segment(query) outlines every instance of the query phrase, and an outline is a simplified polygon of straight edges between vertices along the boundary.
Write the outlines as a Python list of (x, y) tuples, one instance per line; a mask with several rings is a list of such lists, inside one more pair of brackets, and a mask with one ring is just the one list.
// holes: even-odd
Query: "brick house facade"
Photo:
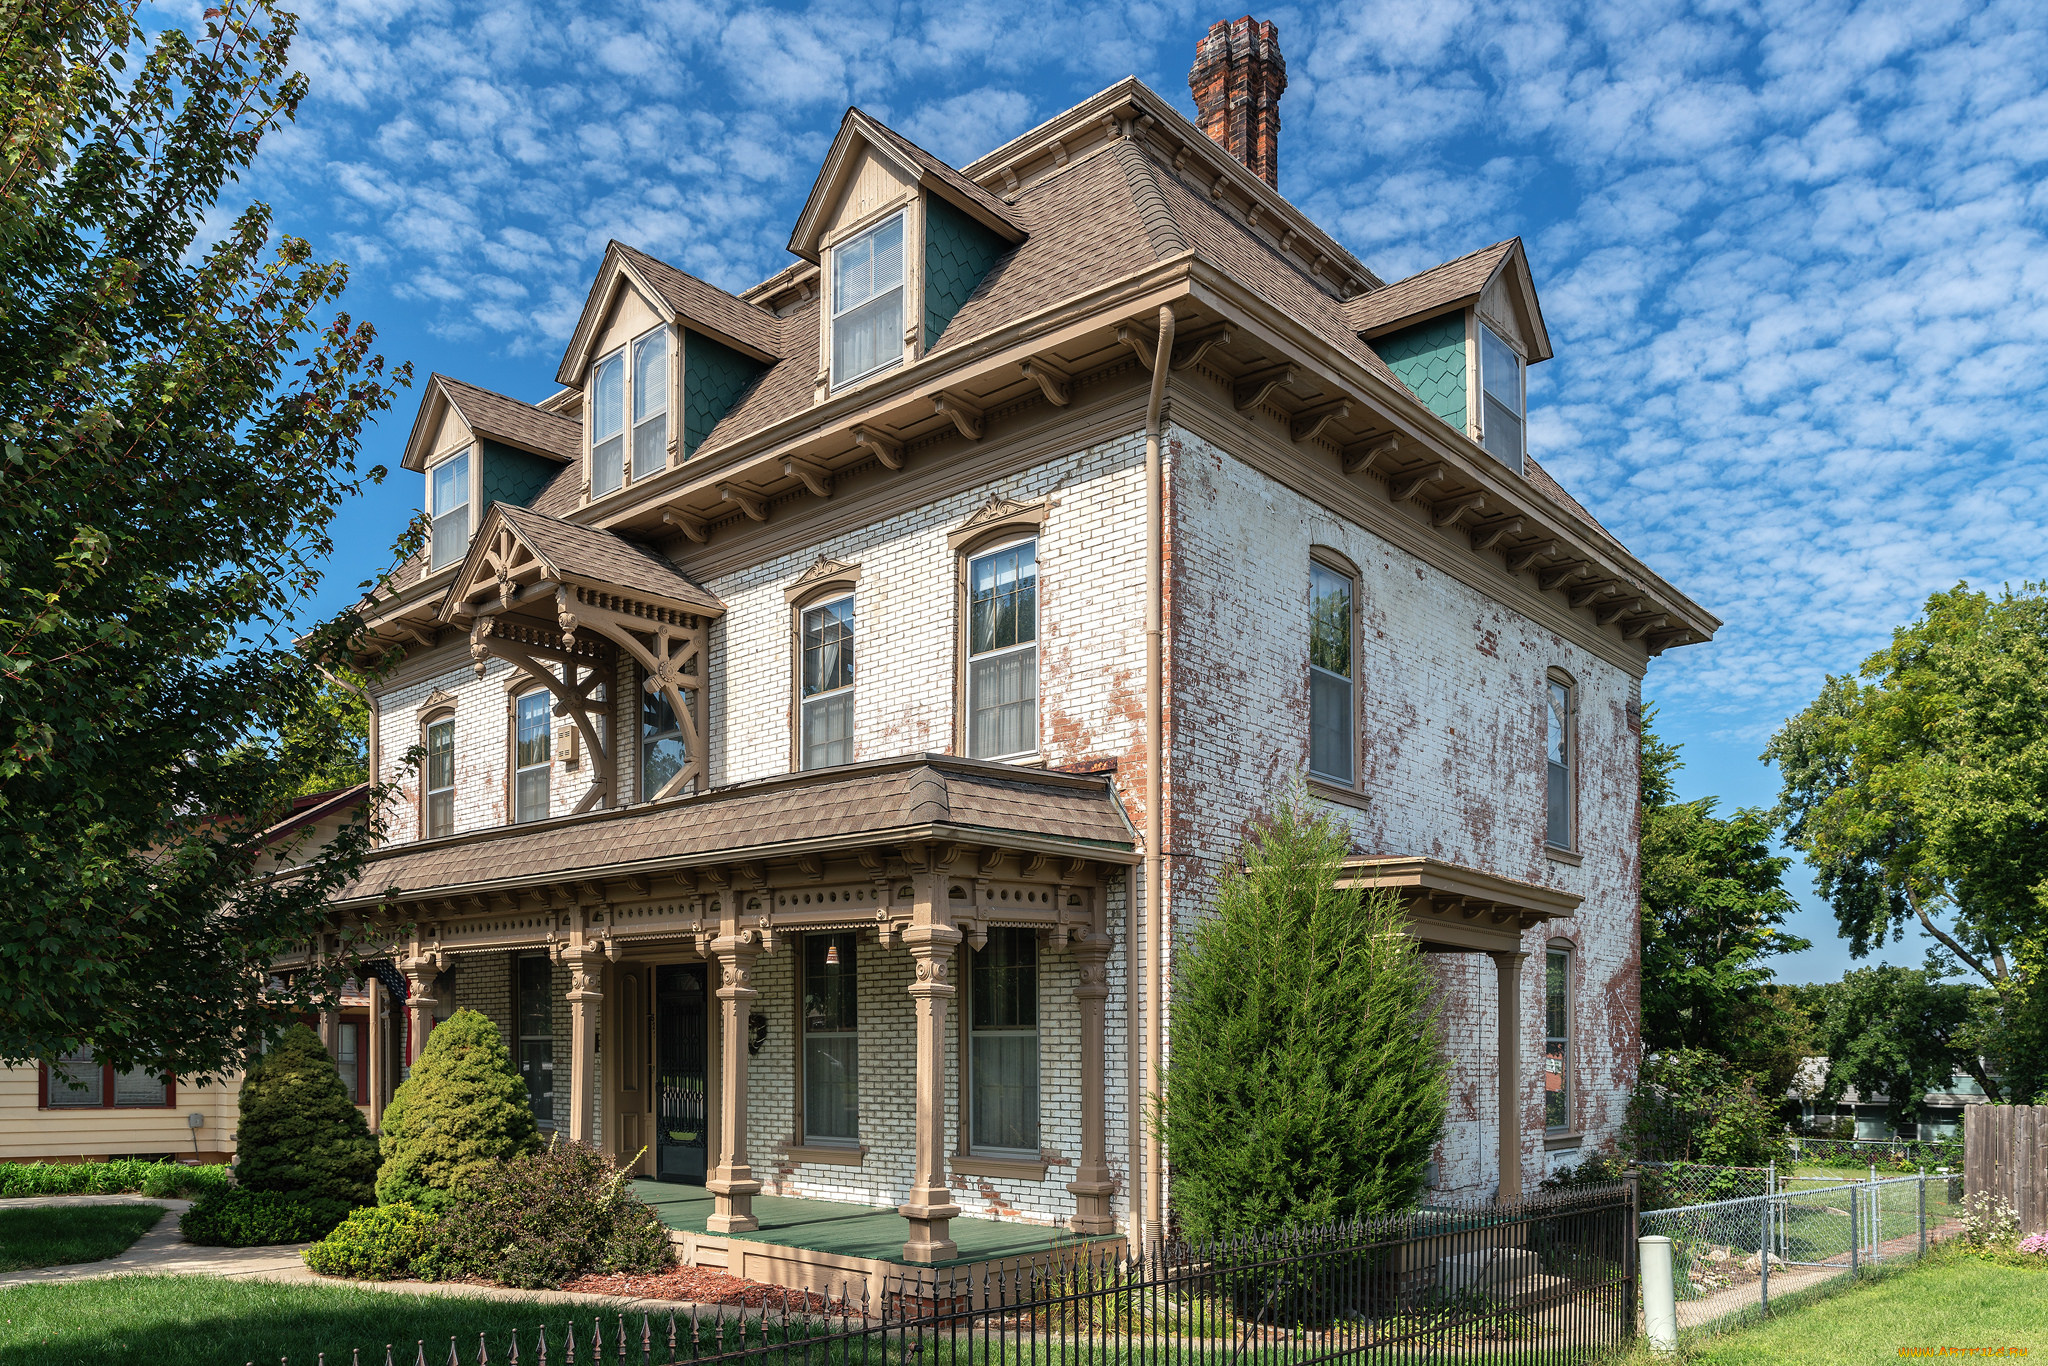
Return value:
[[(1298, 781), (1353, 832), (1352, 879), (1399, 892), (1440, 981), (1456, 1093), (1433, 1184), (1444, 1195), (1513, 1194), (1614, 1129), (1638, 1059), (1636, 755), (1640, 679), (1653, 655), (1708, 638), (1720, 623), (1636, 560), (1522, 450), (1522, 367), (1550, 355), (1525, 252), (1512, 240), (1386, 285), (1274, 190), (1278, 110), (1189, 122), (1142, 84), (1126, 80), (964, 168), (953, 168), (850, 110), (790, 240), (799, 263), (737, 297), (613, 243), (548, 397), (533, 405), (437, 375), (428, 384), (404, 463), (425, 476), (435, 541), (364, 606), (376, 696), (373, 763), (398, 792), (381, 847), (343, 913), (387, 920), (416, 1028), (453, 1004), (478, 1008), (552, 1064), (551, 1125), (716, 1193), (712, 1234), (751, 1229), (754, 1194), (792, 1194), (902, 1209), (908, 1261), (949, 1257), (951, 1219), (984, 1215), (1145, 1238), (1171, 1209), (1170, 1164), (1130, 1121), (1171, 1041), (1171, 948), (1275, 794)], [(1277, 46), (1264, 26), (1211, 30), (1192, 78), (1199, 101), (1285, 85)], [(518, 1011), (519, 958), (547, 956), (550, 1034)]]

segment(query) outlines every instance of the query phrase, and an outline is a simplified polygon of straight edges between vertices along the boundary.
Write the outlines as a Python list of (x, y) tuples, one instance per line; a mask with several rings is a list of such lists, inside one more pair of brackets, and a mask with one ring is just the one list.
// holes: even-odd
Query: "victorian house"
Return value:
[(427, 384), (403, 463), (422, 477), (431, 544), (364, 607), (377, 667), (373, 764), (405, 794), (357, 891), (335, 913), (391, 940), (369, 992), (369, 1104), (378, 1107), (436, 1019), (468, 1006), (499, 1022), (544, 1125), (637, 1162), (692, 1260), (774, 1279), (825, 1256), (834, 1220), (883, 1231), (860, 1257), (930, 1263), (978, 1254), (991, 1227), (1027, 1237), (1153, 1234), (1171, 1216), (1171, 1161), (1135, 1120), (1172, 1041), (1171, 953), (1260, 815), (1295, 781), (1352, 832), (1350, 878), (1398, 894), (1440, 980), (1457, 1090), (1432, 1182), (1444, 1196), (1512, 1195), (1616, 1129), (1637, 1056), (1637, 747), (1640, 680), (1653, 656), (1710, 637), (1719, 622), (1629, 554), (1527, 449), (1524, 372), (1552, 355), (1527, 253), (1513, 238), (1388, 284), (1276, 191), (1282, 63), (1272, 25), (1243, 20), (1210, 30), (1191, 75), (1198, 120), (1128, 79), (959, 169), (855, 109), (847, 112), (790, 235), (788, 268), (734, 295), (620, 242), (608, 247), (549, 390), (530, 402), (437, 374)]

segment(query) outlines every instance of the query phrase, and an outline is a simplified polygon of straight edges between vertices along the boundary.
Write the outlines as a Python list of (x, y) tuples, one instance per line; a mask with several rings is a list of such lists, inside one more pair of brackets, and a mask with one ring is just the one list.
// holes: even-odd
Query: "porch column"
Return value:
[(380, 980), (373, 973), (367, 980), (369, 1018), (364, 1048), (368, 1056), (358, 1064), (367, 1068), (368, 1126), (374, 1134), (380, 1129), (383, 1106), (386, 1037), (384, 1030), (385, 990)]
[(898, 1211), (909, 1223), (909, 1237), (903, 1247), (903, 1258), (912, 1263), (933, 1263), (957, 1257), (957, 1245), (949, 1238), (949, 1221), (962, 1212), (951, 1198), (946, 1165), (945, 1047), (947, 1003), (957, 990), (947, 977), (963, 934), (950, 924), (917, 923), (903, 934), (915, 962), (914, 978), (910, 988), (916, 1018), (915, 1091), (915, 1162), (908, 1200)]
[(1497, 952), (1490, 954), (1496, 966), (1498, 1022), (1499, 1165), (1500, 1183), (1497, 1200), (1503, 1202), (1521, 1197), (1522, 1191), (1521, 1146), (1523, 1124), (1520, 967), (1529, 955), (1523, 952)]
[(721, 1041), (720, 1159), (704, 1184), (715, 1195), (715, 1211), (707, 1220), (708, 1233), (746, 1232), (759, 1228), (751, 1209), (751, 1196), (759, 1191), (761, 1183), (753, 1178), (747, 1152), (747, 1078), (750, 1005), (759, 994), (750, 984), (752, 963), (761, 951), (753, 930), (719, 937), (710, 946), (722, 980), (715, 994), (720, 1003)]
[(593, 1106), (597, 1076), (596, 1050), (599, 1008), (602, 1001), (602, 951), (592, 946), (566, 950), (562, 956), (571, 973), (570, 988), (566, 995), (571, 1015), (571, 1049), (569, 1090), (569, 1137), (572, 1142), (587, 1143), (594, 1142)]
[(407, 1004), (411, 1028), (406, 1060), (409, 1067), (416, 1065), (424, 1051), (428, 1035), (432, 1027), (442, 969), (441, 959), (437, 956), (408, 958), (400, 966), (409, 988)]
[(340, 1012), (338, 1007), (331, 1007), (320, 1012), (317, 1031), (323, 1044), (332, 1058), (339, 1060), (340, 1026)]
[(1065, 1187), (1075, 1198), (1075, 1211), (1069, 1226), (1079, 1234), (1108, 1234), (1116, 1231), (1109, 1204), (1115, 1186), (1106, 1162), (1105, 1119), (1105, 1005), (1109, 992), (1106, 966), (1111, 945), (1109, 936), (1092, 932), (1076, 942), (1073, 948), (1080, 978), (1073, 994), (1079, 1006), (1081, 1023), (1081, 1066), (1080, 1070), (1082, 1145), (1076, 1178)]

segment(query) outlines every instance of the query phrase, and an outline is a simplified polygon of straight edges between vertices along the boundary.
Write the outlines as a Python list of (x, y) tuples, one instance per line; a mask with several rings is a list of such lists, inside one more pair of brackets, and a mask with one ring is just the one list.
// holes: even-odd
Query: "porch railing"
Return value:
[(342, 1345), (319, 1360), (337, 1366), (650, 1366), (734, 1362), (789, 1366), (1300, 1366), (1318, 1362), (1399, 1363), (1450, 1357), (1477, 1365), (1567, 1366), (1633, 1339), (1635, 1328), (1634, 1202), (1626, 1185), (1575, 1190), (1497, 1206), (1432, 1208), (1400, 1216), (1223, 1242), (1168, 1241), (1140, 1259), (1123, 1260), (1085, 1244), (1036, 1258), (888, 1274), (876, 1303), (866, 1290), (775, 1291), (766, 1307), (610, 1312), (525, 1332), (369, 1349)]

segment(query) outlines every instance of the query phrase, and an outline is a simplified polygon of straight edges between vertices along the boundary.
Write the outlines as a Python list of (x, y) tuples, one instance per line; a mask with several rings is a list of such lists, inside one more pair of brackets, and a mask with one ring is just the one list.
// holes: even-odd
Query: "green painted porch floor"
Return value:
[[(838, 1255), (903, 1264), (902, 1247), (909, 1231), (906, 1221), (893, 1210), (811, 1199), (756, 1195), (751, 1205), (761, 1227), (752, 1232), (724, 1236)], [(961, 1254), (953, 1265), (1037, 1254), (1087, 1241), (1061, 1229), (962, 1216), (951, 1221), (950, 1233)], [(703, 1235), (714, 1208), (714, 1196), (702, 1187), (636, 1179), (631, 1188), (672, 1229)]]

